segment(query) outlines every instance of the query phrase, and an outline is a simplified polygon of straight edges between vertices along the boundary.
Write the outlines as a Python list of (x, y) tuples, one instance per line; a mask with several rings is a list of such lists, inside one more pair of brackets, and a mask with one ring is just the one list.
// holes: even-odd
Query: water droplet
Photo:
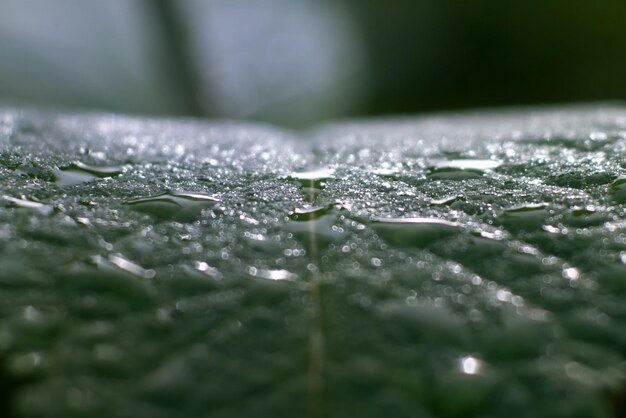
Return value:
[(513, 207), (505, 210), (505, 214), (512, 216), (524, 216), (524, 214), (529, 214), (536, 213), (548, 207), (548, 204), (544, 203), (532, 203), (530, 204)]
[(31, 210), (45, 216), (52, 214), (54, 210), (52, 206), (37, 202), (24, 199), (20, 199), (5, 195), (3, 197), (8, 203), (9, 207), (21, 208)]
[(156, 273), (151, 269), (145, 269), (137, 264), (132, 262), (121, 256), (117, 255), (110, 255), (106, 258), (99, 255), (91, 256), (89, 260), (99, 268), (99, 269), (112, 271), (121, 270), (136, 276), (149, 279), (154, 277)]
[(430, 168), (430, 176), (434, 178), (441, 179), (463, 180), (464, 179), (480, 178), (485, 173), (496, 168), (502, 164), (501, 162), (493, 160), (465, 159), (458, 159), (439, 162)]
[(535, 230), (541, 228), (546, 222), (546, 218), (549, 216), (548, 203), (532, 203), (524, 205), (512, 207), (505, 210), (499, 220), (501, 222), (511, 231)]
[(562, 272), (563, 279), (564, 278), (570, 280), (576, 280), (580, 277), (580, 273), (578, 269), (574, 267), (565, 267)]
[(204, 262), (196, 262), (195, 265), (196, 270), (197, 270), (211, 277), (218, 279), (222, 277), (222, 276), (218, 269), (209, 265), (208, 263)]
[(124, 204), (128, 205), (139, 211), (150, 214), (160, 219), (173, 219), (183, 222), (191, 222), (197, 220), (203, 209), (211, 208), (220, 200), (214, 196), (202, 193), (190, 192), (169, 192), (158, 195), (134, 199), (124, 202)]
[(305, 172), (294, 172), (289, 174), (286, 178), (287, 180), (292, 181), (298, 182), (303, 188), (324, 189), (328, 181), (334, 178), (334, 170), (329, 168), (324, 168)]
[(287, 270), (281, 269), (258, 269), (255, 267), (249, 267), (248, 273), (252, 276), (268, 280), (281, 281), (285, 280), (290, 281), (295, 279), (296, 275), (292, 273)]
[(286, 226), (286, 230), (292, 233), (305, 247), (309, 248), (314, 245), (318, 245), (323, 246), (331, 242), (337, 241), (343, 234), (344, 230), (342, 226), (338, 225), (338, 220), (337, 211), (346, 209), (335, 205), (327, 205), (329, 206), (296, 209), (289, 213), (289, 221)]
[(481, 368), (481, 361), (476, 358), (472, 356), (467, 356), (460, 359), (460, 368), (463, 373), (467, 374), (474, 375), (479, 373)]
[(609, 185), (609, 189), (614, 199), (621, 203), (626, 203), (626, 175), (622, 175), (617, 178)]
[(606, 212), (593, 206), (588, 206), (584, 207), (574, 207), (564, 215), (564, 220), (567, 224), (575, 226), (590, 226), (599, 225), (605, 222), (608, 218)]
[(70, 186), (92, 181), (100, 178), (104, 178), (116, 176), (122, 174), (123, 170), (123, 167), (115, 167), (111, 166), (107, 167), (101, 167), (88, 165), (77, 161), (65, 167), (61, 167), (59, 170), (55, 170), (54, 175), (56, 183), (62, 186)]
[(431, 200), (431, 205), (434, 206), (447, 206), (452, 204), (458, 201), (465, 201), (465, 197), (461, 195), (457, 195), (455, 196), (450, 196), (439, 199), (435, 199)]
[(438, 240), (460, 232), (460, 225), (456, 223), (436, 218), (376, 218), (371, 225), (380, 237), (392, 244), (403, 246), (426, 246)]
[(302, 208), (298, 208), (293, 211), (289, 213), (289, 219), (296, 221), (309, 221), (321, 218), (321, 217), (329, 214), (332, 210), (334, 206), (332, 205), (322, 207)]

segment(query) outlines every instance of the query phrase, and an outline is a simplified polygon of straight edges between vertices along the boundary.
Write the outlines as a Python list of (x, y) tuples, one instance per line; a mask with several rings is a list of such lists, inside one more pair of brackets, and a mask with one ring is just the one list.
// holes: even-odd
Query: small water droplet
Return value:
[(20, 199), (5, 195), (3, 197), (8, 203), (9, 207), (21, 208), (31, 210), (45, 216), (52, 214), (54, 210), (52, 206), (37, 202), (24, 199)]
[(431, 178), (444, 179), (461, 180), (465, 179), (480, 178), (487, 172), (499, 167), (502, 163), (498, 161), (492, 160), (468, 159), (459, 159), (455, 160), (441, 161), (430, 167), (430, 174)]
[(465, 201), (465, 197), (461, 195), (457, 195), (455, 196), (450, 196), (439, 199), (435, 199), (431, 200), (431, 205), (434, 206), (447, 206), (452, 204), (458, 201)]
[(119, 255), (110, 255), (106, 258), (99, 255), (91, 256), (89, 260), (100, 269), (105, 270), (121, 270), (136, 276), (149, 279), (155, 277), (155, 271), (151, 269), (145, 269), (137, 264)]
[(195, 265), (196, 270), (197, 270), (213, 278), (218, 279), (222, 277), (222, 276), (218, 269), (209, 265), (208, 263), (204, 262), (196, 262)]
[(77, 161), (65, 167), (62, 167), (54, 172), (55, 182), (61, 186), (70, 186), (92, 181), (97, 179), (111, 177), (119, 175), (123, 173), (123, 167), (104, 166), (102, 167), (88, 165)]
[(249, 267), (248, 273), (252, 276), (268, 280), (279, 281), (283, 281), (285, 280), (290, 281), (295, 279), (296, 275), (292, 273), (287, 270), (281, 269), (258, 269), (255, 267)]
[(563, 279), (564, 278), (570, 280), (576, 280), (580, 277), (580, 273), (578, 269), (574, 267), (565, 267), (562, 272)]
[(467, 356), (460, 359), (460, 367), (462, 372), (466, 374), (473, 375), (479, 373), (481, 368), (481, 361), (476, 358), (472, 356)]

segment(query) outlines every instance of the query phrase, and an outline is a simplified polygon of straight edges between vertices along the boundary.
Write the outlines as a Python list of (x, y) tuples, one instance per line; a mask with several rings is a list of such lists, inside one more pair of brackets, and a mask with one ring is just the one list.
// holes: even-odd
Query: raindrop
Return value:
[(24, 199), (20, 199), (5, 195), (3, 197), (8, 203), (9, 207), (21, 208), (31, 210), (45, 216), (52, 214), (54, 210), (52, 206), (37, 202)]
[(321, 169), (304, 172), (294, 172), (289, 174), (286, 179), (290, 181), (294, 181), (300, 184), (301, 187), (306, 188), (318, 189), (321, 190), (325, 188), (328, 181), (334, 178), (334, 170), (329, 168), (323, 168)]
[(614, 199), (621, 203), (626, 203), (626, 175), (621, 175), (611, 183), (610, 182), (609, 188), (612, 195)]
[(375, 218), (371, 225), (381, 238), (392, 244), (402, 246), (415, 246), (420, 247), (427, 246), (440, 239), (456, 234), (460, 231), (460, 225), (456, 223), (436, 218)]
[(68, 166), (62, 167), (54, 172), (55, 182), (61, 186), (70, 186), (92, 181), (100, 178), (104, 178), (116, 176), (122, 174), (123, 170), (123, 167), (113, 167), (115, 166), (101, 167), (88, 165), (77, 161), (72, 163)]
[(197, 220), (203, 209), (212, 208), (220, 200), (214, 196), (202, 193), (190, 192), (168, 192), (162, 194), (129, 200), (124, 203), (139, 211), (150, 214), (160, 219), (172, 219), (185, 222), (186, 221), (191, 222)]
[(249, 270), (249, 274), (252, 276), (268, 280), (279, 281), (290, 281), (295, 279), (296, 275), (292, 273), (287, 270), (281, 269), (258, 269), (252, 266)]
[(562, 274), (563, 278), (570, 280), (576, 280), (580, 277), (580, 273), (578, 269), (574, 267), (567, 267), (563, 269)]
[(472, 356), (467, 356), (460, 359), (460, 368), (463, 373), (471, 375), (479, 374), (481, 368), (481, 364), (480, 360)]
[(199, 261), (195, 263), (195, 268), (202, 273), (214, 278), (218, 279), (222, 277), (222, 276), (218, 269), (209, 265), (208, 263)]
[(546, 219), (549, 215), (548, 207), (548, 203), (532, 203), (509, 208), (504, 211), (500, 219), (506, 226), (509, 230), (513, 231), (532, 230), (539, 229), (546, 223)]
[(465, 197), (462, 195), (458, 195), (454, 196), (450, 196), (439, 199), (435, 199), (431, 200), (431, 205), (434, 206), (448, 206), (458, 201), (465, 201)]
[(289, 213), (288, 217), (289, 221), (285, 226), (286, 230), (294, 234), (297, 239), (310, 250), (312, 246), (320, 245), (323, 246), (336, 241), (345, 234), (342, 226), (338, 225), (338, 218), (337, 211), (346, 210), (345, 208), (334, 205), (305, 208), (298, 208)]
[(91, 262), (97, 266), (100, 270), (111, 271), (120, 270), (142, 278), (153, 278), (156, 274), (154, 270), (150, 269), (145, 269), (137, 264), (128, 260), (120, 255), (110, 255), (106, 258), (99, 255), (90, 257)]
[(332, 205), (322, 207), (302, 208), (298, 208), (289, 213), (289, 219), (296, 221), (309, 221), (313, 220), (318, 219), (326, 215), (330, 214), (334, 206)]
[(466, 159), (461, 159), (457, 160), (451, 160), (439, 162), (430, 168), (430, 175), (432, 178), (441, 179), (461, 180), (468, 179), (479, 178), (488, 172), (500, 166), (502, 163), (498, 161), (492, 160)]

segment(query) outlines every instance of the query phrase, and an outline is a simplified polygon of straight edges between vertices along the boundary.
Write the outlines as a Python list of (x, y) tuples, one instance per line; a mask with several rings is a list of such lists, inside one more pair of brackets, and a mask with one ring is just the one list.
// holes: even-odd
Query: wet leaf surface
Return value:
[(316, 416), (479, 417), (623, 417), (623, 387), (626, 376), (626, 211), (623, 182), (626, 172), (626, 111), (621, 108), (575, 108), (561, 111), (511, 112), (341, 123), (298, 134), (264, 126), (9, 110), (0, 111), (0, 334), (2, 408), (16, 416), (163, 417)]

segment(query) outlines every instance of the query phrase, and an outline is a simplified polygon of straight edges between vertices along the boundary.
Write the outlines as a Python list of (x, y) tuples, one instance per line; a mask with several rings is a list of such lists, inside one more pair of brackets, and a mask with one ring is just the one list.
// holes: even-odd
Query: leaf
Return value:
[[(0, 346), (7, 363), (4, 381), (29, 381), (11, 392), (17, 415), (92, 416), (338, 416), (510, 416), (568, 416), (603, 417), (621, 413), (610, 393), (620, 393), (624, 378), (626, 286), (625, 208), (617, 184), (624, 174), (626, 110), (619, 108), (575, 108), (340, 123), (321, 127), (305, 136), (267, 126), (85, 114), (63, 114), (5, 109), (0, 114), (0, 253)], [(69, 167), (110, 175), (84, 175), (60, 182), (56, 175)]]

